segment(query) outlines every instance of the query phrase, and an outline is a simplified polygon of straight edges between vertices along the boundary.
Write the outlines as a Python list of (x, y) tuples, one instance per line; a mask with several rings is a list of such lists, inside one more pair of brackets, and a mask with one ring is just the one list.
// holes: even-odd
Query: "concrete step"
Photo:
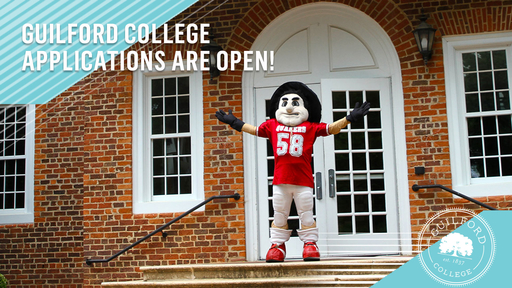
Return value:
[(236, 263), (198, 264), (164, 266), (144, 267), (139, 268), (144, 273), (144, 280), (121, 282), (106, 282), (101, 285), (105, 287), (125, 288), (134, 287), (142, 287), (146, 288), (157, 287), (294, 287), (369, 287), (408, 261), (412, 257), (370, 257), (366, 258), (354, 258), (331, 260), (324, 260), (317, 262), (291, 261), (279, 263), (252, 262)]

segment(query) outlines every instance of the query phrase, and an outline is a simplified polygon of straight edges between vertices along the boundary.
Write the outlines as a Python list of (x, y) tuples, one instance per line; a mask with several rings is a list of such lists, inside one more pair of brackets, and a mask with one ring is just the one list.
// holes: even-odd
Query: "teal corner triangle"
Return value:
[[(89, 51), (95, 53), (99, 51), (116, 51), (120, 53), (133, 45), (124, 42), (124, 27), (128, 24), (154, 24), (159, 27), (193, 5), (198, 0), (178, 0), (123, 1), (113, 0), (98, 1), (84, 0), (47, 2), (32, 0), (25, 1), (15, 0), (0, 4), (0, 12), (8, 16), (0, 20), (0, 44), (2, 55), (0, 62), (0, 104), (10, 105), (33, 104), (42, 104), (46, 103), (68, 89), (93, 72), (92, 70), (86, 71), (63, 71), (62, 62), (52, 71), (48, 62), (43, 65), (40, 71), (22, 70), (25, 56), (27, 52), (35, 56), (37, 52), (58, 52), (61, 56), (65, 51), (71, 64), (75, 52)], [(118, 26), (118, 41), (114, 44), (82, 44), (77, 40), (70, 44), (61, 45), (48, 42), (44, 44), (23, 44), (22, 39), (22, 28), (24, 24), (59, 24), (65, 27), (69, 24), (114, 24)], [(86, 65), (94, 64), (95, 59), (86, 59)], [(105, 54), (105, 62), (110, 60), (109, 54)]]
[[(484, 211), (473, 218), (473, 222), (468, 221), (449, 234), (456, 234), (465, 235), (475, 241), (473, 254), (464, 256), (455, 256), (440, 253), (441, 240), (437, 242), (384, 278), (372, 286), (372, 288), (405, 287), (423, 288), (446, 287), (512, 287), (512, 280), (510, 280), (510, 260), (512, 256), (512, 248), (510, 244), (512, 233), (510, 226), (512, 219), (512, 211)], [(480, 217), (489, 227), (492, 235), (485, 234), (480, 231), (478, 227), (483, 230), (485, 225), (478, 225), (483, 222), (476, 222)], [(494, 241), (494, 251), (493, 258), (489, 265), (483, 265), (489, 262), (491, 254), (489, 250), (491, 240), (487, 237), (491, 235)], [(462, 277), (461, 271), (471, 270), (472, 274)], [(452, 263), (459, 260), (466, 261), (461, 266)], [(469, 281), (473, 277), (481, 274), (475, 281)], [(489, 246), (480, 245), (484, 240)], [(479, 248), (485, 252), (478, 254)], [(440, 261), (428, 261), (436, 258)]]

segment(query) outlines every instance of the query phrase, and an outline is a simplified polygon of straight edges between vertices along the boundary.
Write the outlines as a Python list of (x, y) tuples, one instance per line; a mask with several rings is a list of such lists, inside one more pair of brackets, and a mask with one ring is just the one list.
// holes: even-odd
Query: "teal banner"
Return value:
[[(198, 0), (105, 0), (41, 1), (35, 0), (17, 1), (0, 1), (0, 59), (0, 104), (43, 104), (55, 97), (88, 75), (99, 67), (103, 67), (114, 57), (151, 33), (154, 27), (159, 27), (192, 5)], [(109, 65), (105, 68), (110, 69)]]
[[(427, 222), (420, 234), (419, 245), (429, 245), (429, 248), (372, 286), (372, 288), (405, 287), (425, 288), (440, 287), (511, 287), (510, 276), (510, 260), (512, 256), (512, 248), (510, 242), (512, 235), (510, 224), (512, 220), (512, 211), (485, 211), (477, 215), (462, 215), (462, 211), (452, 211), (448, 210), (444, 213), (438, 213)], [(459, 226), (450, 232), (450, 226)]]

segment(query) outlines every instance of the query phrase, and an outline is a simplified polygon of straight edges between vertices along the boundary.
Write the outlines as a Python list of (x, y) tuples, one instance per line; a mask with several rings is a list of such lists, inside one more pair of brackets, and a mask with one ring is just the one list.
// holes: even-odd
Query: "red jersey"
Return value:
[(286, 184), (290, 184), (310, 187), (314, 188), (313, 172), (311, 166), (313, 149), (313, 145), (317, 137), (329, 135), (327, 123), (316, 123), (306, 121), (297, 126), (293, 127), (286, 126), (279, 123), (273, 118), (261, 124), (257, 131), (257, 136), (269, 139), (272, 145), (274, 154), (275, 161), (273, 185)]

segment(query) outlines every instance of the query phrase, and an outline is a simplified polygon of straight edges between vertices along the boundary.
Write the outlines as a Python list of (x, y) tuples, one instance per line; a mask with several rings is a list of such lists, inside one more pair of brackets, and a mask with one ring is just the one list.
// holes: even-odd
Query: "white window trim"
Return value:
[[(171, 70), (172, 63), (166, 63), (166, 69), (161, 72), (138, 70), (133, 73), (133, 101), (132, 105), (133, 117), (133, 147), (133, 214), (139, 214), (183, 212), (204, 201), (204, 151), (203, 122), (203, 108), (202, 71), (196, 71), (184, 72)], [(151, 152), (150, 142), (146, 141), (150, 138), (151, 125), (150, 116), (150, 79), (168, 76), (188, 76), (190, 80), (190, 125), (192, 164), (192, 193), (185, 195), (177, 195), (158, 197), (158, 200), (152, 199)], [(204, 206), (196, 210), (204, 212)]]
[(34, 166), (35, 144), (35, 105), (26, 105), (26, 120), (25, 151), (26, 166), (25, 183), (25, 209), (19, 209), (0, 211), (0, 225), (19, 224), (29, 224), (34, 222)]
[[(450, 153), (450, 157), (452, 176), (452, 185), (453, 189), (471, 197), (482, 197), (489, 196), (508, 195), (512, 194), (512, 176), (500, 177), (492, 177), (484, 179), (471, 179), (470, 173), (466, 173), (470, 166), (468, 137), (467, 132), (467, 125), (464, 116), (464, 112), (465, 102), (464, 97), (460, 97), (460, 93), (464, 92), (461, 56), (463, 52), (501, 48), (506, 49), (508, 63), (512, 63), (512, 32), (500, 32), (498, 33), (481, 34), (465, 36), (451, 36), (443, 38), (443, 47), (445, 74), (447, 107)], [(509, 65), (509, 85), (512, 85), (512, 66)]]

